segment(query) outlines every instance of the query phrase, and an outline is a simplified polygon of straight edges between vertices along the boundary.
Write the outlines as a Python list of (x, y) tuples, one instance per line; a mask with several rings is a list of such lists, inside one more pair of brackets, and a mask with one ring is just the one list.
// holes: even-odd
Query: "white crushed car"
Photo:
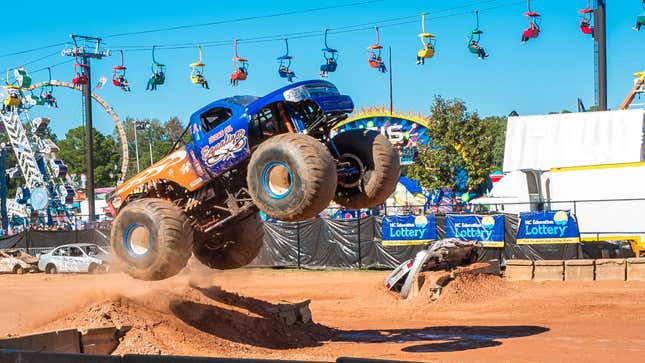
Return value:
[(0, 272), (8, 273), (21, 274), (32, 271), (38, 272), (37, 264), (39, 259), (23, 251), (16, 249), (0, 250)]
[(85, 243), (77, 243), (75, 244), (69, 244), (60, 246), (47, 253), (40, 255), (38, 265), (39, 270), (51, 274), (62, 272), (82, 272), (95, 273), (106, 272), (109, 268), (108, 262), (109, 260), (109, 255), (107, 251), (95, 244)]

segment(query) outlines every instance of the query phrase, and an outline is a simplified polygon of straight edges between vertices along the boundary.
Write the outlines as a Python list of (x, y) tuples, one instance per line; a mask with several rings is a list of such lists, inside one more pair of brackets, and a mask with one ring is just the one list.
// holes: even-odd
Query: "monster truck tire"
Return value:
[(363, 176), (359, 179), (344, 181), (340, 179), (337, 187), (335, 201), (343, 207), (355, 209), (370, 208), (383, 203), (394, 191), (399, 180), (401, 171), (399, 154), (386, 137), (373, 130), (354, 129), (346, 131), (334, 137), (332, 141), (341, 156), (339, 160), (360, 160), (360, 166), (356, 161), (356, 166), (363, 169)]
[(271, 218), (287, 221), (296, 221), (308, 219), (317, 215), (328, 206), (334, 196), (337, 181), (336, 164), (329, 151), (321, 142), (310, 136), (301, 134), (282, 134), (273, 137), (262, 143), (253, 154), (248, 166), (247, 181), (249, 192), (257, 207)]
[(232, 222), (227, 225), (219, 232), (206, 233), (195, 231), (194, 234), (193, 253), (198, 260), (205, 265), (211, 268), (224, 270), (239, 268), (248, 265), (258, 255), (263, 244), (263, 240), (264, 232), (262, 220), (258, 212), (241, 220)]
[(173, 276), (183, 269), (191, 255), (191, 249), (193, 238), (193, 231), (184, 212), (169, 201), (153, 198), (146, 198), (137, 200), (123, 207), (114, 221), (111, 236), (112, 251), (121, 270), (135, 278), (145, 280), (160, 280)]

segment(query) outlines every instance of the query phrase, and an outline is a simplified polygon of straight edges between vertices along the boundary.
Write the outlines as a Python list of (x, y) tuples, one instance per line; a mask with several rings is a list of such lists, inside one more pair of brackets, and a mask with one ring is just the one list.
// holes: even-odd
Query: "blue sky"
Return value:
[[(300, 80), (318, 77), (324, 29), (356, 24), (373, 23), (392, 18), (419, 15), (415, 23), (381, 28), (381, 44), (393, 50), (394, 101), (396, 109), (426, 113), (435, 94), (463, 99), (471, 110), (486, 115), (505, 115), (514, 109), (521, 114), (536, 114), (565, 109), (575, 110), (578, 96), (590, 107), (594, 101), (593, 58), (593, 41), (578, 30), (578, 10), (586, 6), (585, 0), (532, 0), (533, 10), (543, 14), (542, 33), (539, 39), (520, 44), (521, 31), (526, 27), (525, 2), (509, 0), (490, 1), (466, 0), (437, 1), (383, 0), (361, 6), (167, 32), (104, 39), (108, 48), (116, 50), (123, 46), (204, 42), (320, 30), (320, 37), (289, 40), (294, 61), (292, 67)], [(56, 2), (32, 1), (21, 15), (5, 16), (0, 34), (0, 55), (50, 44), (68, 41), (71, 33), (100, 36), (169, 26), (201, 23), (323, 6), (346, 4), (357, 0), (340, 0), (313, 2), (285, 0), (279, 2), (246, 0), (229, 2), (213, 1), (164, 1)], [(190, 83), (188, 64), (198, 59), (198, 49), (158, 50), (157, 59), (167, 65), (167, 83), (154, 93), (143, 90), (150, 72), (151, 54), (149, 50), (124, 53), (133, 93), (124, 93), (109, 84), (98, 92), (121, 117), (156, 118), (164, 120), (176, 115), (184, 122), (194, 110), (213, 100), (235, 94), (262, 95), (287, 83), (277, 75), (276, 57), (285, 52), (282, 40), (266, 43), (240, 44), (239, 54), (251, 60), (249, 79), (236, 88), (229, 87), (228, 78), (232, 70), (232, 45), (204, 48), (204, 61), (211, 89), (207, 91)], [(641, 10), (640, 0), (609, 1), (607, 14), (609, 107), (616, 108), (632, 86), (632, 73), (644, 69), (642, 48), (645, 43), (645, 30), (638, 33), (630, 29)], [(375, 41), (373, 29), (329, 35), (329, 45), (340, 50), (339, 70), (328, 78), (344, 93), (351, 95), (357, 106), (388, 104), (388, 76), (368, 67), (366, 47)], [(61, 109), (38, 108), (32, 114), (50, 117), (55, 132), (61, 137), (67, 129), (82, 125), (81, 97), (79, 92), (59, 88), (55, 93)], [(474, 16), (470, 14), (433, 19), (433, 12), (475, 3), (481, 4), (448, 12), (457, 13), (480, 8), (480, 28), (485, 31), (481, 43), (491, 56), (482, 62), (466, 50), (467, 32), (473, 28)], [(426, 30), (438, 36), (436, 55), (423, 66), (415, 66), (416, 51), (419, 47), (420, 13), (427, 12)], [(2, 70), (61, 50), (54, 48), (0, 59)], [(102, 75), (111, 76), (110, 68), (121, 61), (116, 51), (113, 56), (92, 64), (94, 81)], [(104, 132), (111, 132), (114, 124), (99, 106), (95, 105), (95, 127)], [(69, 81), (73, 75), (72, 64), (53, 68), (53, 79)], [(34, 70), (66, 60), (61, 55), (55, 55), (27, 67)], [(36, 80), (46, 78), (46, 71), (33, 74)]]

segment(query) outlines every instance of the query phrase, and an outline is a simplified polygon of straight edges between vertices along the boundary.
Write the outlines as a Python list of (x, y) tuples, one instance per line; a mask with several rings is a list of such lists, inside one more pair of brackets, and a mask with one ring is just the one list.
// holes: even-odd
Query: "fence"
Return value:
[[(481, 213), (505, 212), (504, 248), (487, 248), (481, 259), (556, 259), (630, 257), (641, 248), (645, 229), (641, 216), (645, 206), (645, 199), (615, 199), (611, 200), (592, 200), (519, 203), (492, 203), (487, 206), (473, 205)], [(469, 213), (470, 208), (455, 204), (447, 205), (423, 205), (389, 206), (360, 211), (348, 211), (331, 209), (325, 214), (344, 218), (325, 217), (299, 222), (266, 221), (264, 247), (253, 265), (313, 268), (390, 268), (414, 256), (423, 246), (384, 246), (381, 242), (382, 215), (397, 213), (428, 213), (442, 211), (457, 213)], [(541, 208), (547, 209), (570, 209), (577, 214), (583, 243), (577, 244), (520, 245), (515, 243), (519, 221), (518, 214), (508, 212)], [(69, 231), (47, 231), (31, 230), (15, 235), (0, 238), (0, 248), (23, 248), (35, 253), (41, 253), (58, 245), (67, 243), (86, 242), (109, 245), (109, 230), (100, 225), (86, 224), (84, 229)], [(445, 238), (445, 213), (436, 214), (438, 237)]]

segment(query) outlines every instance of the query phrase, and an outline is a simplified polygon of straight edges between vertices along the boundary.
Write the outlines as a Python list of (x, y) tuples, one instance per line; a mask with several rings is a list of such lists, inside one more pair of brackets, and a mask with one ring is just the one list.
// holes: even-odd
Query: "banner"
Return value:
[(517, 244), (553, 244), (576, 243), (580, 243), (580, 236), (576, 218), (568, 211), (536, 211), (520, 213), (520, 223), (517, 234)]
[(488, 215), (484, 216), (478, 215), (446, 215), (446, 238), (457, 238), (466, 241), (480, 241), (483, 247), (504, 247), (504, 217), (501, 215)]
[(434, 215), (422, 215), (418, 216), (409, 215), (405, 216), (385, 216), (382, 223), (382, 246), (408, 246), (425, 244), (437, 239), (436, 219)]

